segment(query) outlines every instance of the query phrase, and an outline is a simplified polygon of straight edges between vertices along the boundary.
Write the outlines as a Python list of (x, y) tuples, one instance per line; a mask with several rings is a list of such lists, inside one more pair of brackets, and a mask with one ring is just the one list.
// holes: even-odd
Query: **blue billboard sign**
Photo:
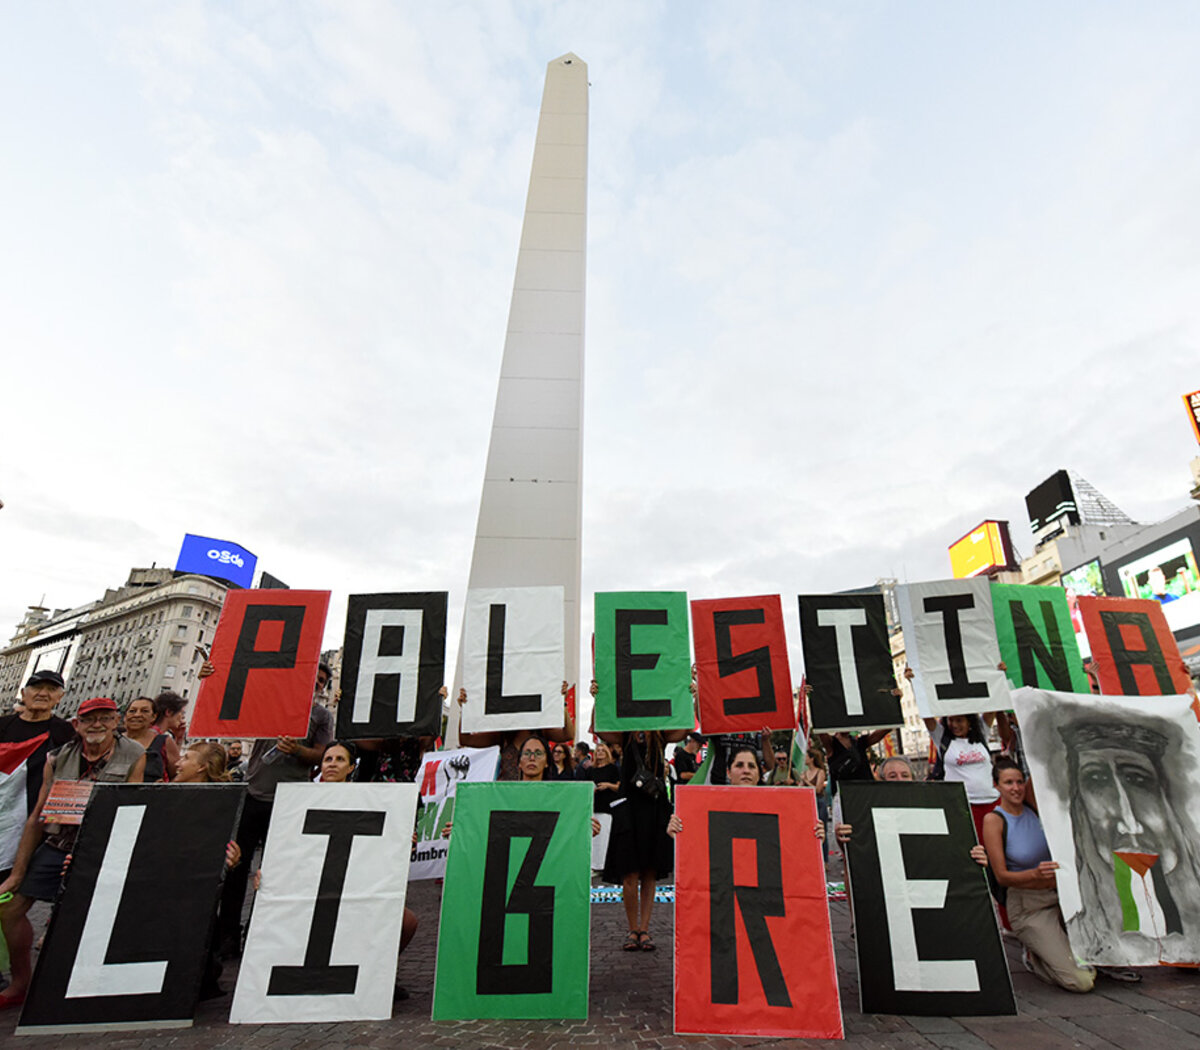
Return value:
[(244, 548), (232, 542), (208, 537), (186, 534), (175, 567), (176, 571), (206, 575), (224, 579), (244, 588), (252, 587), (257, 560), (256, 556)]

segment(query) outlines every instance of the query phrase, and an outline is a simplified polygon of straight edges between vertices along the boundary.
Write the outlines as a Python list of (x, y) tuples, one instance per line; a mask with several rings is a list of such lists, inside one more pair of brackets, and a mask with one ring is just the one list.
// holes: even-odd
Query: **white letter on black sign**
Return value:
[(819, 627), (834, 627), (838, 659), (847, 713), (852, 716), (862, 716), (863, 709), (854, 654), (852, 630), (853, 626), (864, 626), (867, 622), (866, 610), (861, 608), (831, 609), (817, 610), (817, 621)]
[(163, 990), (167, 961), (131, 962), (110, 964), (105, 962), (131, 860), (146, 808), (142, 805), (121, 807), (116, 810), (110, 834), (65, 994), (67, 998), (119, 995), (160, 994)]
[[(369, 722), (377, 675), (399, 675), (396, 716), (397, 724), (415, 721), (420, 660), (420, 644), (423, 616), (422, 609), (367, 609), (364, 626), (362, 647), (354, 700), (353, 721), (357, 723)], [(380, 650), (384, 628), (403, 629), (402, 650), (400, 655), (381, 655)]]
[(944, 813), (941, 809), (880, 808), (872, 810), (884, 894), (893, 965), (895, 987), (898, 991), (949, 992), (976, 992), (980, 990), (977, 967), (973, 960), (921, 960), (918, 955), (912, 913), (913, 909), (940, 909), (944, 907), (948, 880), (909, 880), (906, 875), (900, 839), (902, 835), (947, 835), (948, 830)]

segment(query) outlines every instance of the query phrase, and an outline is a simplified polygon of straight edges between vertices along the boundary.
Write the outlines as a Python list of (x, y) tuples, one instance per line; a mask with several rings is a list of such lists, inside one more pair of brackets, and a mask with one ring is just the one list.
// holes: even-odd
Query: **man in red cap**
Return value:
[(11, 966), (11, 984), (0, 996), (0, 1010), (20, 1005), (24, 1001), (31, 974), (30, 952), (34, 933), (26, 915), (34, 900), (53, 901), (60, 887), (64, 864), (73, 846), (79, 825), (42, 822), (42, 810), (55, 781), (71, 780), (112, 783), (142, 782), (146, 755), (141, 745), (117, 735), (118, 709), (112, 698), (98, 697), (83, 701), (73, 722), (77, 736), (47, 756), (39, 798), (25, 825), (11, 873), (0, 885), (0, 894), (13, 893), (12, 899), (0, 907), (0, 924), (9, 947)]

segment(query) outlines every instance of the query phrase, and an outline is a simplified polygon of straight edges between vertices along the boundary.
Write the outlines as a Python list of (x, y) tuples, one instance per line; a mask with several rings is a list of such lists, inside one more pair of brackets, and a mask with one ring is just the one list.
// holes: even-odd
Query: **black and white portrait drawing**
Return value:
[(1072, 948), (1082, 961), (1108, 966), (1200, 961), (1200, 855), (1195, 814), (1200, 813), (1200, 727), (1188, 696), (1107, 697), (1023, 689), (1012, 694), (1025, 739), (1043, 827), (1054, 859), (1059, 863), (1058, 892)]

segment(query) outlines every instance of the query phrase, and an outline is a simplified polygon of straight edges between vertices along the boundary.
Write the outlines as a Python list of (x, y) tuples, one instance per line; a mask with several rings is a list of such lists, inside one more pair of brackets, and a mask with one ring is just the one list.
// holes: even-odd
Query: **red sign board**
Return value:
[(312, 591), (267, 589), (228, 592), (214, 638), (210, 658), (217, 671), (203, 680), (194, 705), (189, 731), (190, 737), (247, 739), (306, 735), (330, 592)]
[(780, 597), (768, 596), (691, 601), (701, 731), (706, 734), (795, 728), (790, 674)]
[(1191, 680), (1183, 662), (1176, 642), (1157, 600), (1104, 597), (1079, 597), (1078, 604), (1102, 694), (1131, 696), (1185, 694), (1191, 686)]
[(676, 805), (683, 828), (677, 839), (674, 997), (676, 1033), (840, 1039), (843, 1034), (821, 847), (814, 830), (818, 821), (815, 796), (811, 789), (772, 790), (760, 787), (699, 786), (678, 791)]

